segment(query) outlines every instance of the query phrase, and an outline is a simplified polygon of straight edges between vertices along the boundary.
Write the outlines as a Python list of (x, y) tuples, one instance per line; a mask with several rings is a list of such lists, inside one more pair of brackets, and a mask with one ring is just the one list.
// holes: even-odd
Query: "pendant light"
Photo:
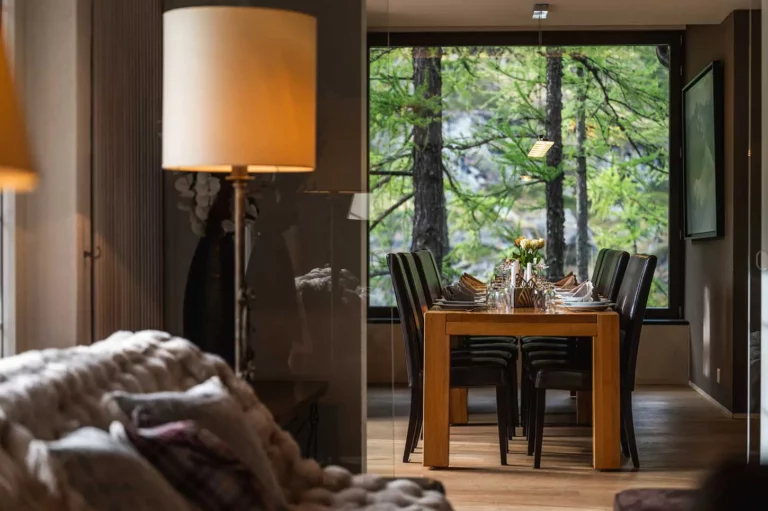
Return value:
[[(545, 135), (540, 135), (538, 139), (528, 153), (528, 158), (544, 158), (554, 144), (554, 142), (547, 139)], [(538, 20), (538, 36), (539, 48), (543, 48), (542, 19), (546, 18), (546, 14), (542, 15), (541, 13), (548, 13), (548, 4), (535, 4), (533, 18)], [(546, 73), (546, 63), (545, 65), (545, 75)]]

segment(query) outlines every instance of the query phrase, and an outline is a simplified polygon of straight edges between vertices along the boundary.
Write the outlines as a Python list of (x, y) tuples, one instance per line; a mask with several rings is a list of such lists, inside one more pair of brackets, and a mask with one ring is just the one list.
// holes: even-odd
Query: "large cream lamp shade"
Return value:
[(248, 7), (192, 7), (166, 11), (164, 17), (163, 169), (228, 173), (236, 167), (247, 167), (248, 172), (305, 172), (314, 171), (316, 160), (316, 20), (311, 16), (291, 11)]
[(38, 175), (33, 169), (30, 156), (26, 130), (23, 121), (7, 60), (3, 42), (3, 34), (0, 32), (0, 188), (20, 192), (32, 191), (38, 183)]

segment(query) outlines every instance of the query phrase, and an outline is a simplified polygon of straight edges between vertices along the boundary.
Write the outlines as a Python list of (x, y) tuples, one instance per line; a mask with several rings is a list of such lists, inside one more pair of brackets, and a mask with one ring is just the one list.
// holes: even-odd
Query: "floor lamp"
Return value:
[(163, 169), (172, 170), (228, 173), (234, 189), (235, 258), (235, 371), (241, 375), (245, 366), (249, 293), (245, 283), (245, 217), (246, 187), (251, 173), (311, 172), (316, 167), (316, 20), (312, 16), (284, 10), (247, 7), (191, 7), (166, 11), (164, 19), (163, 122)]
[(13, 82), (5, 51), (5, 45), (2, 40), (3, 34), (0, 34), (0, 189), (21, 192), (31, 191), (36, 187), (38, 180), (38, 175), (33, 169), (27, 139), (27, 134)]
[[(38, 174), (33, 170), (27, 138), (27, 133), (23, 120), (6, 55), (3, 39), (4, 34), (0, 32), (0, 208), (4, 208), (2, 197), (3, 191), (28, 192), (34, 190), (38, 182)], [(0, 293), (5, 293), (3, 280), (5, 258), (0, 254)], [(5, 328), (0, 339), (0, 356), (5, 355)], [(1, 294), (2, 298), (0, 306), (0, 320), (5, 316), (5, 297)], [(3, 242), (5, 227), (4, 222), (0, 231), (0, 248)]]

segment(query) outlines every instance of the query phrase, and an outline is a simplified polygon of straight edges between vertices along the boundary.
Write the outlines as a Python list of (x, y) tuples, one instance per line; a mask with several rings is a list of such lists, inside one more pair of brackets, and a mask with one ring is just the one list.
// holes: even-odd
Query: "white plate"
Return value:
[(580, 303), (563, 304), (562, 307), (569, 310), (574, 311), (589, 311), (589, 312), (610, 310), (609, 309), (615, 304), (611, 303), (591, 302), (584, 302)]
[(473, 304), (475, 305), (467, 304), (468, 305), (445, 303), (441, 304), (439, 303), (435, 303), (435, 307), (444, 310), (454, 310), (471, 312), (472, 311), (482, 310), (486, 308), (486, 304)]
[(609, 300), (606, 298), (602, 298), (598, 301), (583, 301), (579, 298), (562, 298), (563, 303), (568, 304), (580, 304), (601, 305), (608, 304)]

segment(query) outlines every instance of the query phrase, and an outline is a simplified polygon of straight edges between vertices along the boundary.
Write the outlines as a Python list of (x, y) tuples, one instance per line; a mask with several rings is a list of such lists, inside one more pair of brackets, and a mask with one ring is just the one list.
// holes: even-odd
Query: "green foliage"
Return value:
[(537, 138), (546, 132), (546, 49), (537, 47), (443, 47), (442, 68), (442, 110), (414, 90), (411, 48), (372, 48), (370, 54), (370, 188), (371, 192), (370, 273), (371, 306), (394, 304), (384, 256), (387, 252), (409, 250), (413, 218), (413, 185), (411, 176), (413, 143), (411, 133), (415, 122), (426, 122), (414, 114), (424, 108), (435, 109), (443, 119), (443, 163), (451, 250), (444, 261), (444, 279), (452, 280), (465, 271), (487, 278), (496, 263), (510, 254), (519, 235), (535, 238), (546, 237), (544, 182), (564, 173), (565, 183), (567, 270), (576, 270), (575, 233), (576, 229), (575, 178), (577, 148), (576, 121), (579, 110), (586, 112), (587, 134), (585, 149), (588, 165), (589, 227), (594, 253), (603, 246), (656, 254), (660, 259), (649, 306), (666, 306), (668, 285), (669, 131), (669, 72), (658, 60), (655, 46), (563, 47), (563, 164), (558, 168), (547, 167), (544, 160), (530, 160), (526, 154)]

